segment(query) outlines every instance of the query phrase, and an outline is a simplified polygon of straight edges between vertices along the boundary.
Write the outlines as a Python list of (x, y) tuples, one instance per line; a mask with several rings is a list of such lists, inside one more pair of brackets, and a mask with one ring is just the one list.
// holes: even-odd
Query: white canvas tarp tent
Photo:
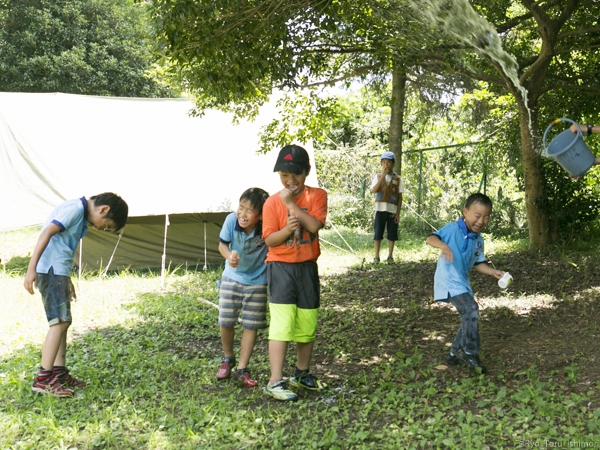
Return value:
[[(232, 114), (209, 110), (203, 117), (189, 117), (192, 102), (182, 99), (151, 99), (100, 97), (64, 94), (0, 93), (0, 231), (12, 230), (40, 224), (54, 207), (65, 200), (110, 191), (122, 196), (129, 205), (130, 217), (109, 269), (160, 267), (163, 263), (169, 266), (196, 266), (223, 262), (217, 249), (219, 232), (226, 213), (235, 209), (242, 191), (250, 187), (260, 187), (272, 194), (281, 189), (278, 175), (272, 172), (277, 152), (257, 156), (259, 129), (275, 117), (275, 109), (271, 104), (262, 109), (256, 121), (232, 125)], [(90, 229), (82, 245), (82, 267), (94, 271), (107, 265), (119, 237)], [(306, 184), (317, 186), (314, 165)]]

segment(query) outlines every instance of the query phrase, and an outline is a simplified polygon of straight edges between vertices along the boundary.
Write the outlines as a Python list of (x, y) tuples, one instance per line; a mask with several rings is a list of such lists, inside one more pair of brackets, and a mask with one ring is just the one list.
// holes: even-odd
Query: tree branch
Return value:
[(365, 66), (359, 67), (349, 73), (337, 78), (316, 82), (300, 85), (299, 87), (303, 88), (307, 88), (321, 86), (326, 86), (333, 85), (339, 82), (354, 78), (365, 73), (373, 72), (374, 70), (379, 68), (383, 66), (383, 62), (380, 62), (369, 66)]
[(430, 62), (432, 65), (442, 67), (450, 73), (458, 74), (459, 75), (468, 77), (476, 80), (481, 81), (487, 82), (501, 87), (506, 87), (505, 83), (503, 82), (501, 78), (495, 77), (462, 69), (457, 69), (453, 67), (448, 66), (444, 60), (440, 59), (431, 58), (427, 60), (419, 62), (419, 65), (423, 66), (427, 66)]
[(600, 32), (600, 27), (595, 27), (591, 28), (571, 30), (570, 30), (563, 33), (559, 33), (557, 39), (560, 40), (568, 37), (588, 34), (592, 33), (596, 33)]
[(548, 78), (555, 78), (556, 83), (549, 84), (540, 90), (540, 96), (552, 90), (561, 89), (566, 91), (577, 92), (583, 92), (593, 94), (600, 94), (600, 86), (596, 83), (589, 84), (584, 86), (579, 84), (575, 83), (575, 79), (571, 78), (566, 78), (562, 79), (548, 75)]

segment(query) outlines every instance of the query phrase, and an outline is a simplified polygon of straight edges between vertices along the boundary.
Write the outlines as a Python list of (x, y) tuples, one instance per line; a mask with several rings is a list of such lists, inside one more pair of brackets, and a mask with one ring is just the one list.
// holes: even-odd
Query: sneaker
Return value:
[(462, 364), (474, 369), (480, 368), (481, 373), (486, 373), (486, 369), (481, 363), (479, 359), (478, 355), (471, 355), (464, 352), (463, 349), (459, 349), (455, 355), (458, 361)]
[(278, 400), (285, 401), (294, 401), (298, 400), (298, 396), (293, 392), (289, 390), (288, 385), (284, 379), (267, 386), (263, 387), (263, 391), (268, 395)]
[(32, 391), (43, 394), (47, 394), (52, 395), (58, 397), (70, 397), (74, 395), (74, 391), (71, 389), (65, 387), (59, 382), (57, 378), (52, 378), (47, 381), (40, 381), (36, 378), (32, 386)]
[(316, 378), (315, 376), (311, 374), (307, 371), (296, 372), (295, 376), (290, 379), (290, 384), (295, 387), (303, 387), (303, 388), (315, 391), (320, 391), (325, 390), (327, 386)]
[(59, 383), (68, 388), (84, 388), (87, 386), (87, 382), (77, 379), (70, 374), (67, 368), (63, 374), (57, 376)]
[(380, 262), (380, 258), (381, 257), (378, 256), (374, 257), (373, 263), (375, 264), (379, 264)]
[(232, 368), (235, 364), (235, 360), (236, 359), (224, 356), (218, 370), (216, 374), (217, 380), (221, 380), (229, 378), (231, 374)]
[(258, 385), (258, 382), (253, 379), (252, 378), (249, 371), (246, 369), (238, 369), (232, 372), (232, 378), (237, 382), (241, 384), (246, 387), (254, 387)]
[(386, 261), (389, 264), (393, 264), (394, 262), (394, 258), (391, 256), (389, 256)]

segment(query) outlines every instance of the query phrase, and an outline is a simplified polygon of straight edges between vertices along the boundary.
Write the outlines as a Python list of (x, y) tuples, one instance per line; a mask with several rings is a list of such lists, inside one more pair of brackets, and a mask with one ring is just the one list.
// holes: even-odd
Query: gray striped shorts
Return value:
[(258, 330), (267, 328), (266, 316), (267, 312), (267, 285), (248, 285), (239, 283), (223, 276), (220, 287), (219, 306), (218, 326), (229, 328), (235, 326), (241, 310), (242, 324), (245, 329)]

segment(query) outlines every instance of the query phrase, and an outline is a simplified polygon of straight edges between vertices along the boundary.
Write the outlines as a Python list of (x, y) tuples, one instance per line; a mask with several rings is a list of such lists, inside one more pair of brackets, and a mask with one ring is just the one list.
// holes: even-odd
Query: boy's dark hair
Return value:
[(250, 188), (243, 192), (240, 198), (240, 202), (244, 200), (248, 200), (253, 208), (257, 210), (258, 214), (262, 214), (263, 206), (269, 195), (266, 191), (260, 188)]
[(109, 206), (110, 208), (105, 217), (115, 223), (116, 228), (115, 232), (121, 230), (126, 224), (128, 216), (128, 204), (119, 196), (110, 192), (106, 192), (89, 198), (94, 201), (94, 206)]
[(469, 209), (471, 205), (475, 203), (479, 203), (492, 209), (493, 206), (492, 201), (487, 195), (480, 193), (474, 193), (469, 196), (466, 201), (464, 208)]

